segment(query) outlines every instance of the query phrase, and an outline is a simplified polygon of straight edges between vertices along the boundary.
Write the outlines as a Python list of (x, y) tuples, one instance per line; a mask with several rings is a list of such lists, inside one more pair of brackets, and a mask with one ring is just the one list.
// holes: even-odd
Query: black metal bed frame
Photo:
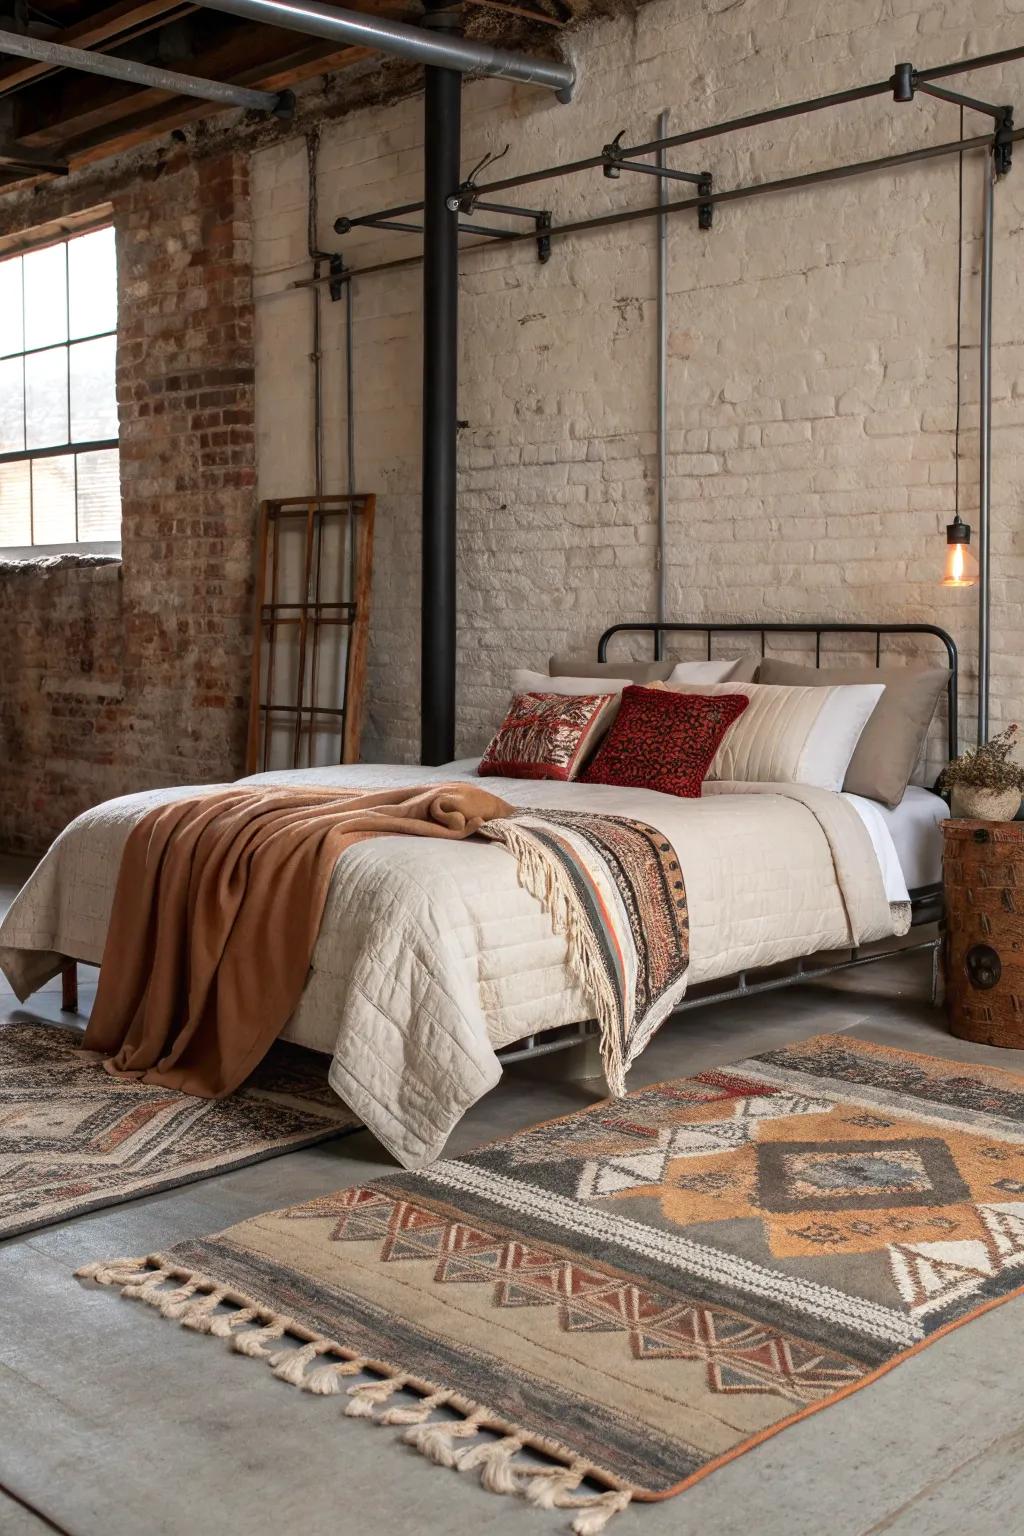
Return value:
[[(950, 760), (958, 755), (958, 653), (956, 643), (946, 631), (929, 624), (884, 624), (831, 622), (653, 621), (615, 624), (602, 634), (598, 643), (598, 662), (606, 662), (609, 642), (617, 635), (651, 635), (654, 660), (664, 660), (664, 636), (675, 633), (704, 635), (707, 658), (711, 660), (713, 636), (758, 635), (762, 659), (766, 655), (768, 635), (807, 635), (815, 638), (815, 667), (821, 667), (823, 636), (874, 636), (875, 666), (880, 667), (884, 637), (928, 636), (943, 645), (950, 668), (947, 689), (947, 746)], [(808, 981), (822, 980), (840, 972), (879, 962), (896, 955), (931, 951), (932, 963), (932, 1000), (937, 998), (940, 939), (937, 935), (893, 945), (886, 941), (863, 950), (857, 946), (836, 953), (847, 957), (833, 960), (802, 957), (788, 963), (791, 969), (770, 966), (751, 973), (740, 972), (724, 987), (710, 981), (682, 999), (674, 1014), (717, 1002), (737, 1000)], [(526, 1038), (497, 1053), (504, 1064), (528, 1060), (590, 1043), (597, 1035), (597, 1025), (591, 1020)], [(940, 921), (943, 914), (942, 886), (933, 885), (910, 890), (911, 929)], [(849, 657), (849, 652), (839, 652), (833, 658), (838, 664)]]

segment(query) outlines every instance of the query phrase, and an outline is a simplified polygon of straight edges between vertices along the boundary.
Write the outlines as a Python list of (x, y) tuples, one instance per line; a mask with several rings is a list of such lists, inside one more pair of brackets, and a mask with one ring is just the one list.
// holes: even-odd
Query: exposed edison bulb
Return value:
[(958, 517), (947, 531), (947, 545), (944, 575), (941, 584), (945, 587), (956, 588), (969, 587), (976, 584), (978, 577), (978, 564), (970, 545), (970, 527)]

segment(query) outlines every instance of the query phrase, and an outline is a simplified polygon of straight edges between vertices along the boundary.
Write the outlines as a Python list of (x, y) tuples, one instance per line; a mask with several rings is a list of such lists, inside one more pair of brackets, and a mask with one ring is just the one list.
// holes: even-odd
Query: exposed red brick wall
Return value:
[[(239, 151), (193, 161), (183, 151), (136, 171), (110, 190), (118, 248), (119, 294), (118, 386), (123, 516), (122, 566), (0, 569), (0, 849), (37, 853), (76, 813), (104, 798), (160, 784), (217, 781), (235, 777), (242, 770), (246, 719), (255, 515), (254, 355), (248, 157)], [(77, 194), (80, 207), (98, 200), (92, 183)]]

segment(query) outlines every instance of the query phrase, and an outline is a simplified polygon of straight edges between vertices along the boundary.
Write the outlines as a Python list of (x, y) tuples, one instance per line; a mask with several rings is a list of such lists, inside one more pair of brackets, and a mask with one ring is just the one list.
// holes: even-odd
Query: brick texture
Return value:
[[(940, 588), (944, 526), (952, 515), (957, 165), (953, 158), (716, 209), (714, 230), (702, 235), (692, 214), (670, 221), (669, 617), (929, 621), (950, 629), (964, 648), (964, 735), (972, 733), (976, 594)], [(501, 715), (512, 666), (542, 666), (552, 650), (592, 650), (607, 623), (652, 616), (655, 593), (655, 225), (648, 220), (558, 242), (543, 268), (527, 244), (462, 259), (460, 535), (458, 751), (477, 750)], [(676, 131), (888, 76), (900, 58), (923, 67), (1024, 39), (1020, 0), (831, 5), (824, 0), (653, 0), (632, 16), (596, 22), (571, 42), (582, 73), (576, 102), (562, 108), (546, 94), (490, 81), (466, 86), (464, 167), (510, 143), (497, 176), (594, 153), (624, 126), (627, 144), (652, 138), (662, 106)], [(370, 275), (355, 284), (356, 478), (380, 496), (367, 757), (414, 759), (418, 748), (419, 272)], [(310, 483), (293, 445), (309, 440), (309, 375), (295, 343), (287, 374), (279, 361), (290, 338), (309, 335), (309, 296), (287, 291), (304, 253), (305, 165), (301, 143), (262, 149), (253, 161), (257, 305), (257, 401), (261, 490), (287, 495)], [(993, 723), (1020, 714), (1024, 660), (1024, 283), (1024, 155), (997, 192), (993, 538)], [(922, 97), (903, 107), (884, 97), (671, 152), (672, 165), (711, 170), (720, 189), (957, 138), (958, 111)], [(324, 127), (321, 152), (321, 241), (335, 243), (329, 221), (416, 198), (421, 184), (421, 102), (413, 100)], [(982, 158), (965, 162), (963, 511), (977, 525), (977, 317)], [(557, 222), (655, 200), (650, 178), (590, 172), (508, 193), (526, 205), (550, 207)], [(342, 306), (324, 308), (328, 475), (333, 489), (343, 477)], [(1024, 70), (1019, 65), (962, 76), (950, 84), (993, 101), (1024, 101)], [(412, 238), (360, 230), (340, 242), (356, 265), (409, 252)], [(968, 113), (966, 133), (984, 130)]]
[[(123, 511), (122, 565), (44, 569), (32, 564), (0, 570), (0, 618), (4, 640), (0, 696), (0, 848), (39, 852), (74, 814), (106, 797), (159, 784), (219, 781), (237, 776), (243, 763), (250, 639), (255, 481), (253, 316), (248, 158), (229, 151), (207, 159), (167, 158), (122, 179), (112, 192), (119, 275), (118, 390)], [(96, 194), (91, 183), (73, 198)]]

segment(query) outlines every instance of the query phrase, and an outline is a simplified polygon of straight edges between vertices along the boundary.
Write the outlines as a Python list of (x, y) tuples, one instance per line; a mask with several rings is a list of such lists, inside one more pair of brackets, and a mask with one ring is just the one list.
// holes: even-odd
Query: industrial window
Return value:
[(117, 541), (120, 536), (118, 425), (115, 385), (117, 302), (114, 230), (106, 227), (0, 260), (0, 550)]

